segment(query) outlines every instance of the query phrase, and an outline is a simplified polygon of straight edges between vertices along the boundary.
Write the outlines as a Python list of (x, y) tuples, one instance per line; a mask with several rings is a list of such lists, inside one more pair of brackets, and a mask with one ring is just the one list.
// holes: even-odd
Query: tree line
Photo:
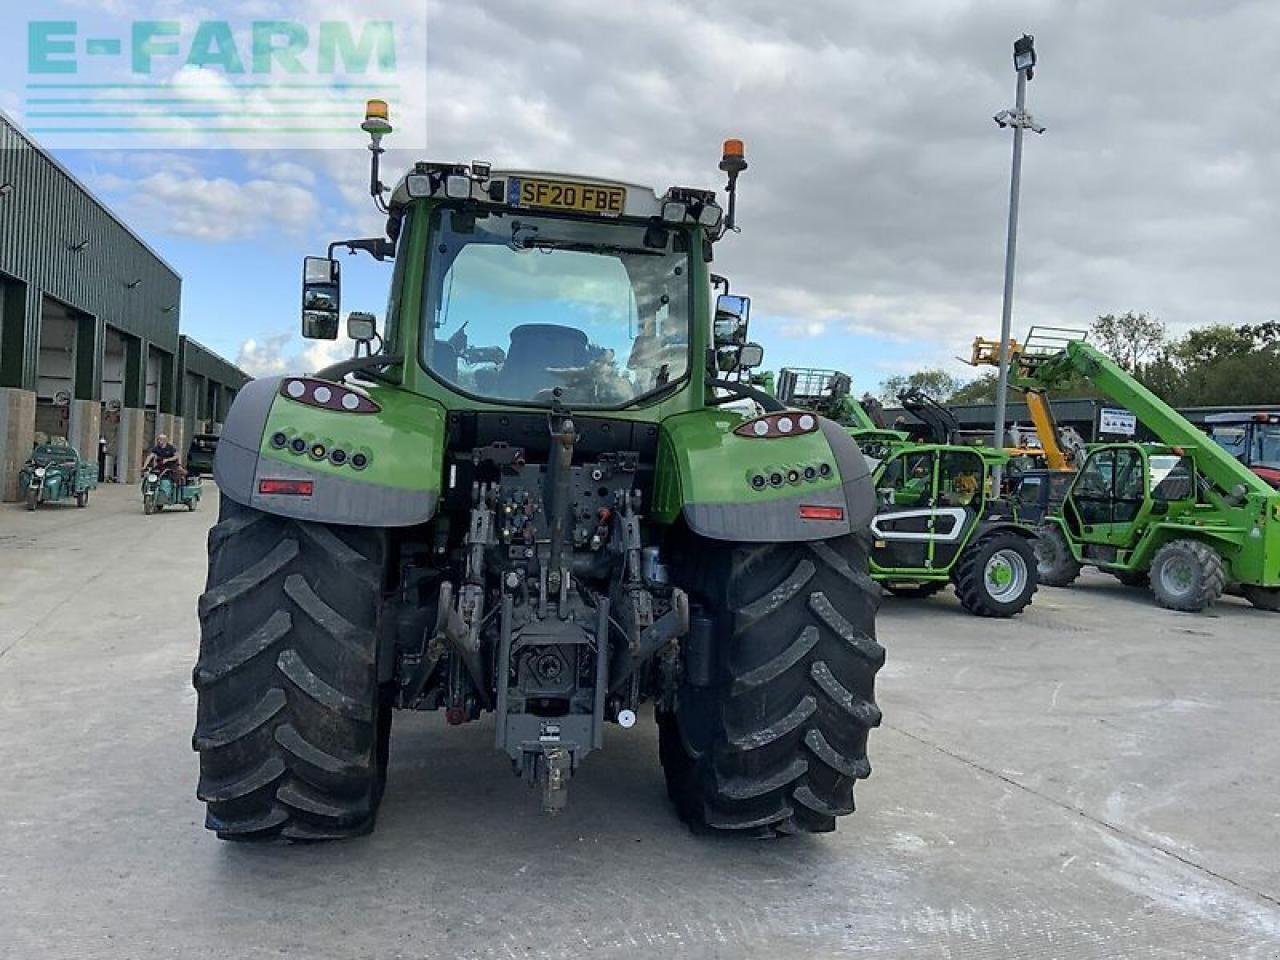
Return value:
[[(1212, 324), (1192, 329), (1180, 337), (1171, 337), (1163, 322), (1143, 312), (1101, 315), (1091, 323), (1088, 340), (1173, 407), (1280, 404), (1280, 322), (1232, 325)], [(993, 370), (966, 382), (941, 369), (933, 368), (888, 378), (880, 384), (878, 395), (887, 404), (896, 404), (897, 393), (914, 386), (948, 404), (994, 403), (998, 374)], [(1054, 396), (1064, 399), (1098, 397), (1099, 392), (1083, 379), (1069, 382), (1054, 390)]]

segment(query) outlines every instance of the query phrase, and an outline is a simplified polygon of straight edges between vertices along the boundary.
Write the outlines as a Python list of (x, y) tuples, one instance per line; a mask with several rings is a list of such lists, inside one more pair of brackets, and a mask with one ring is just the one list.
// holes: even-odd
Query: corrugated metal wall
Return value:
[[(0, 196), (0, 272), (27, 284), (26, 330), (23, 339), (23, 385), (29, 389), (34, 383), (38, 344), (39, 294), (47, 295), (97, 319), (96, 351), (101, 355), (104, 323), (143, 340), (168, 354), (176, 364), (182, 278), (90, 195), (79, 183), (0, 114), (0, 185), (9, 184), (11, 189)], [(88, 245), (78, 252), (70, 248), (86, 241)]]
[(179, 408), (186, 424), (185, 435), (188, 439), (201, 430), (204, 421), (224, 422), (233, 395), (251, 378), (237, 367), (190, 337), (180, 335), (179, 368), (183, 373), (180, 382)]

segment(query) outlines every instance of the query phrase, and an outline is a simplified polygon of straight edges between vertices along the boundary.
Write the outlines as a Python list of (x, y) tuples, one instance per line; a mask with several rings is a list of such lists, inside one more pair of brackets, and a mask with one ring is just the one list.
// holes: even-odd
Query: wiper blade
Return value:
[(539, 239), (523, 248), (541, 250), (564, 250), (574, 252), (579, 252), (652, 256), (661, 257), (665, 255), (663, 251), (641, 248), (633, 248), (615, 245)]

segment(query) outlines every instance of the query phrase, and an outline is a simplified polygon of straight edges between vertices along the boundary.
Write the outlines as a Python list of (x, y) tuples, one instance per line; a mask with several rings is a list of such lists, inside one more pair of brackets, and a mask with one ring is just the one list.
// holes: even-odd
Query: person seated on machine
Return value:
[(185, 483), (186, 473), (181, 465), (177, 449), (170, 443), (166, 434), (158, 434), (143, 466), (143, 470), (153, 470), (159, 474), (169, 472), (173, 475), (174, 482), (180, 485)]

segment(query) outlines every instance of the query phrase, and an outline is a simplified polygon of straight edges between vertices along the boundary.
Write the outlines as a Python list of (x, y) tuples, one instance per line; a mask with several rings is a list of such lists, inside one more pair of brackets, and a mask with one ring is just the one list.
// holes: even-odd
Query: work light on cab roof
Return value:
[(479, 208), (510, 208), (617, 219), (644, 219), (671, 225), (698, 225), (712, 241), (720, 239), (727, 230), (735, 229), (736, 178), (748, 167), (742, 139), (725, 139), (719, 168), (727, 174), (728, 213), (712, 191), (688, 187), (672, 186), (659, 196), (652, 188), (632, 183), (568, 174), (519, 170), (494, 170), (490, 162), (475, 160), (469, 164), (419, 161), (393, 190), (381, 182), (379, 169), (383, 138), (392, 132), (387, 103), (381, 100), (369, 100), (362, 129), (370, 135), (371, 166), (370, 191), (381, 211), (389, 213), (413, 200), (433, 198), (475, 203)]

